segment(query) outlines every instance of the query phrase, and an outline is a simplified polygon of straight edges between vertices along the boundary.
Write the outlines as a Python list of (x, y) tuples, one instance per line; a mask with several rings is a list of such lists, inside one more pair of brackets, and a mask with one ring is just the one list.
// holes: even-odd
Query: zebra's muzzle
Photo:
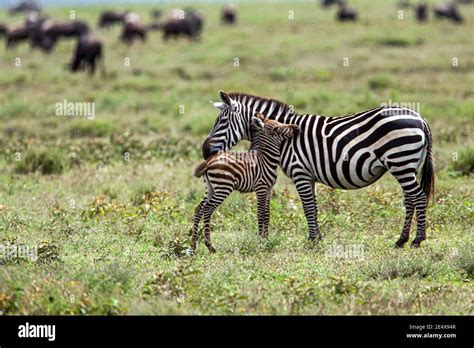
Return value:
[(208, 138), (207, 137), (203, 144), (202, 149), (202, 155), (204, 159), (207, 159), (212, 155), (218, 152), (218, 151), (211, 146), (210, 139)]

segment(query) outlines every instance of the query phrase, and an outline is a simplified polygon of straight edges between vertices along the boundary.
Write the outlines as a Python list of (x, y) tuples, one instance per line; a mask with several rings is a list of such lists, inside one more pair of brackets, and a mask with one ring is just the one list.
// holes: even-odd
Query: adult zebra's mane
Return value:
[(286, 103), (272, 98), (267, 98), (254, 95), (245, 93), (237, 92), (230, 92), (228, 94), (230, 98), (236, 101), (244, 103), (249, 101), (251, 99), (259, 101), (259, 105), (264, 105), (262, 104), (267, 103), (267, 109), (270, 106), (276, 106), (272, 109), (277, 110), (281, 110), (281, 114), (287, 114), (288, 112), (291, 114), (297, 114), (293, 107)]
[[(382, 106), (378, 106), (374, 108), (361, 111), (360, 112), (334, 116), (325, 116), (317, 114), (301, 114), (295, 111), (293, 107), (286, 103), (276, 99), (263, 97), (241, 92), (230, 92), (228, 94), (231, 99), (240, 103), (248, 103), (251, 99), (254, 105), (257, 99), (259, 107), (267, 103), (266, 109), (268, 110), (272, 109), (274, 112), (278, 109), (280, 115), (304, 115), (305, 117), (309, 117), (316, 116), (329, 118), (336, 119), (348, 118), (360, 115), (365, 113), (383, 108)], [(261, 109), (260, 111), (264, 113)]]
[(322, 118), (327, 120), (328, 124), (335, 124), (352, 120), (362, 117), (368, 117), (380, 112), (381, 116), (410, 115), (419, 116), (418, 113), (404, 106), (388, 106), (382, 104), (373, 108), (354, 113), (347, 114), (345, 115), (329, 116), (317, 114), (301, 114), (295, 111), (293, 106), (281, 101), (271, 98), (267, 98), (245, 93), (237, 92), (230, 92), (228, 95), (231, 99), (239, 103), (247, 105), (247, 107), (254, 107), (254, 110), (260, 112), (266, 116), (284, 123), (290, 118), (294, 121), (293, 117), (300, 118), (317, 117)]

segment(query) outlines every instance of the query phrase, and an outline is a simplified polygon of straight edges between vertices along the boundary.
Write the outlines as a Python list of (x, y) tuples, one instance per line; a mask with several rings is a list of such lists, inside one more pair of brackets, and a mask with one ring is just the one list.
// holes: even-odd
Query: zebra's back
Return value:
[(250, 152), (225, 152), (212, 157), (207, 161), (206, 168), (204, 175), (206, 184), (214, 188), (218, 186), (220, 187), (225, 186), (241, 192), (253, 192), (260, 177), (262, 171), (256, 153)]
[(402, 170), (413, 167), (419, 168), (426, 146), (425, 132), (426, 122), (417, 112), (404, 108), (397, 108), (380, 107), (351, 115), (339, 117), (328, 117), (313, 115), (296, 115), (289, 121), (300, 126), (301, 131), (300, 136), (287, 143), (282, 152), (282, 167), (286, 173), (291, 175), (291, 169), (296, 161), (308, 175), (312, 176), (315, 181), (323, 183), (334, 188), (355, 189), (367, 186), (377, 180), (392, 166), (397, 166)]

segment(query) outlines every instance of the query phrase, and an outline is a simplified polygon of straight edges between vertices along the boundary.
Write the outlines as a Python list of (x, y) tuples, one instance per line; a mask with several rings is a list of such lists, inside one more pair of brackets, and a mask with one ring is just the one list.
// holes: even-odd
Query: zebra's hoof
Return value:
[(403, 248), (406, 242), (406, 240), (400, 240), (395, 243), (395, 248), (401, 249), (402, 248)]
[(188, 256), (194, 256), (195, 254), (195, 250), (191, 248), (189, 248), (185, 250), (185, 254)]
[(412, 242), (411, 247), (418, 248), (420, 247), (421, 243), (421, 242), (425, 240), (425, 238), (415, 238)]
[(216, 250), (213, 246), (209, 246), (208, 248), (210, 253), (215, 253), (216, 251)]
[(309, 236), (308, 239), (310, 241), (318, 241), (323, 239), (324, 238), (320, 235), (322, 234), (318, 234), (314, 236)]

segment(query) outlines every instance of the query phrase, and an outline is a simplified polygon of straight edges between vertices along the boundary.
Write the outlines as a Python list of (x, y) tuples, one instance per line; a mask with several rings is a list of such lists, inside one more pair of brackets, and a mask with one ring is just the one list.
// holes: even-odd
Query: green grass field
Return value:
[[(408, 9), (400, 20), (395, 1), (351, 1), (362, 12), (359, 23), (336, 24), (333, 10), (325, 11), (315, 4), (240, 4), (238, 25), (224, 28), (218, 21), (220, 5), (195, 5), (207, 17), (201, 42), (175, 41), (164, 43), (159, 32), (151, 33), (146, 43), (127, 47), (118, 40), (120, 28), (95, 33), (104, 40), (107, 79), (66, 72), (64, 66), (71, 58), (74, 42), (63, 40), (49, 56), (22, 44), (10, 52), (0, 45), (0, 252), (18, 247), (37, 252), (37, 259), (9, 256), (0, 260), (0, 314), (435, 314), (474, 314), (473, 297), (474, 139), (474, 6), (462, 6), (464, 25), (433, 21), (418, 25)], [(210, 255), (201, 240), (195, 257), (186, 256), (194, 208), (205, 193), (202, 181), (192, 177), (193, 168), (201, 162), (200, 147), (218, 114), (207, 101), (216, 100), (220, 89), (273, 97), (293, 105), (298, 112), (338, 116), (392, 102), (415, 103), (433, 131), (437, 176), (435, 202), (429, 206), (427, 238), (420, 249), (393, 249), (404, 220), (401, 189), (389, 174), (366, 189), (342, 192), (318, 185), (319, 219), (324, 240), (315, 244), (307, 242), (306, 222), (294, 185), (282, 173), (274, 190), (269, 241), (260, 243), (257, 238), (256, 201), (254, 195), (233, 194), (214, 214), (212, 234), (217, 253)], [(95, 102), (95, 118), (55, 116), (55, 104), (64, 102)], [(67, 19), (71, 10), (94, 27), (101, 7), (51, 8), (46, 12), (54, 18)], [(4, 10), (0, 15), (0, 22), (21, 23), (22, 17), (9, 17)], [(131, 7), (148, 22), (150, 7)]]

